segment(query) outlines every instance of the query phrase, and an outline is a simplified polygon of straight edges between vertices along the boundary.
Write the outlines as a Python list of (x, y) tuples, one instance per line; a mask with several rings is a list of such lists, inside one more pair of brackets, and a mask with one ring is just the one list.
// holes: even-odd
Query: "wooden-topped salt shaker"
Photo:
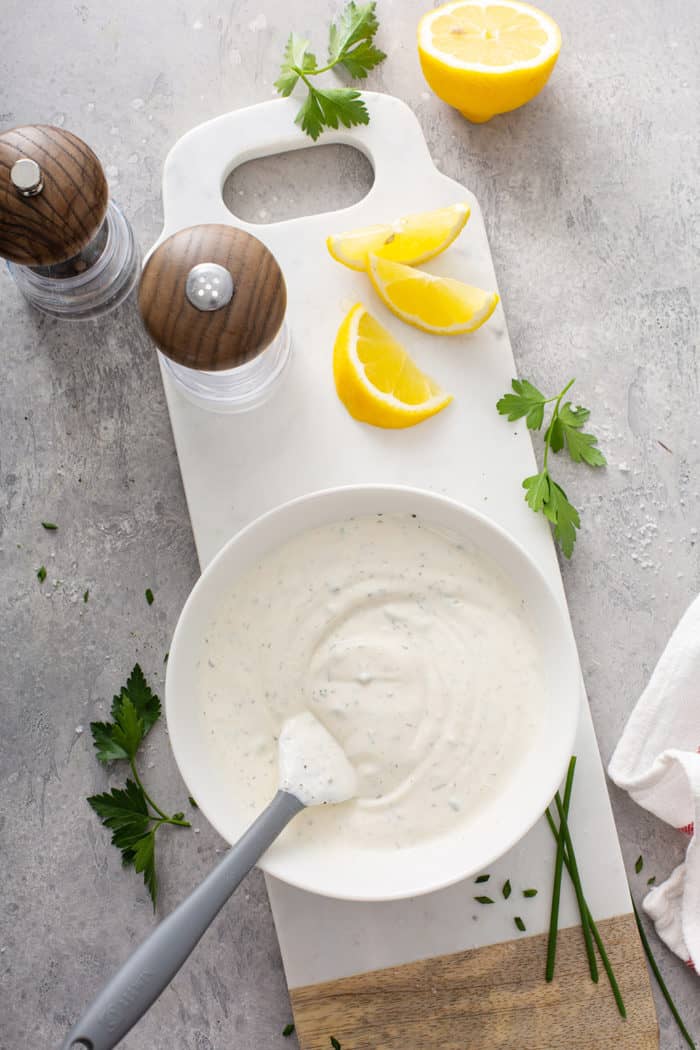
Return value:
[(286, 286), (280, 267), (271, 252), (260, 240), (243, 230), (232, 226), (213, 224), (186, 228), (169, 237), (153, 251), (144, 268), (139, 289), (139, 305), (144, 325), (159, 349), (162, 363), (186, 397), (207, 408), (221, 412), (245, 411), (262, 403), (269, 397), (289, 358), (290, 343), (286, 322)]
[(97, 156), (81, 139), (65, 129), (46, 125), (19, 126), (0, 134), (0, 256), (8, 260), (9, 269), (23, 294), (35, 307), (47, 313), (68, 318), (94, 318), (123, 302), (136, 283), (141, 260), (129, 223), (109, 197), (106, 178)]

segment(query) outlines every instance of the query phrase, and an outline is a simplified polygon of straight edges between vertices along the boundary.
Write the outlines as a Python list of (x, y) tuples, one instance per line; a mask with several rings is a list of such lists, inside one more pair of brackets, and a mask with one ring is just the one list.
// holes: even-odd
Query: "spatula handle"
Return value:
[(112, 1050), (148, 1009), (173, 978), (231, 894), (292, 818), (303, 809), (302, 803), (292, 795), (279, 791), (271, 803), (213, 871), (152, 933), (127, 960), (84, 1013), (63, 1044), (62, 1050)]

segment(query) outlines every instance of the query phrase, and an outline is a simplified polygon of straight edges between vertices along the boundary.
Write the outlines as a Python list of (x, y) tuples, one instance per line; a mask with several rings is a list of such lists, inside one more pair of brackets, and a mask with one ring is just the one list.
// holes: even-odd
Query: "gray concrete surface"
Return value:
[[(481, 127), (470, 126), (429, 94), (416, 61), (413, 29), (426, 0), (379, 0), (383, 45), (391, 57), (371, 78), (371, 87), (399, 94), (416, 109), (439, 167), (474, 188), (484, 210), (516, 354), (523, 374), (549, 389), (574, 375), (612, 465), (604, 474), (562, 467), (563, 480), (585, 512), (575, 559), (562, 568), (603, 754), (606, 759), (678, 616), (698, 589), (698, 301), (698, 133), (700, 8), (683, 0), (548, 0), (564, 32), (564, 51), (549, 87), (532, 105)], [(83, 798), (108, 783), (81, 728), (100, 715), (136, 659), (159, 686), (170, 633), (198, 570), (155, 358), (130, 304), (101, 326), (60, 324), (29, 312), (4, 271), (0, 273), (2, 606), (3, 610), (0, 988), (0, 1048), (54, 1047), (92, 992), (155, 920), (139, 877), (125, 871)], [(96, 149), (144, 248), (154, 240), (160, 224), (160, 171), (167, 149), (189, 127), (222, 111), (269, 98), (284, 39), (291, 26), (318, 34), (338, 4), (328, 0), (122, 3), (5, 0), (0, 58), (0, 126), (49, 121), (74, 130)], [(253, 874), (158, 1004), (122, 1044), (130, 1050), (250, 1050), (289, 1045), (280, 1034), (290, 1010), (262, 879)], [(362, 162), (335, 149), (320, 154), (315, 170), (268, 161), (237, 173), (226, 193), (242, 216), (304, 210), (322, 191), (329, 203), (361, 191), (369, 176)], [(195, 813), (196, 834), (166, 830), (158, 847), (163, 913), (213, 865), (222, 843)], [(664, 876), (683, 854), (681, 838), (612, 792), (628, 869), (642, 851), (646, 876)], [(162, 727), (155, 729), (143, 768), (156, 797), (173, 810), (187, 803)], [(700, 1038), (699, 981), (656, 943), (662, 968), (692, 1031)], [(678, 1050), (684, 1045), (661, 1003), (662, 1048)], [(42, 518), (58, 522), (55, 534), (42, 531)], [(40, 563), (49, 571), (43, 587), (34, 575)], [(156, 593), (151, 608), (143, 598), (147, 585)], [(631, 876), (637, 900), (645, 880)]]

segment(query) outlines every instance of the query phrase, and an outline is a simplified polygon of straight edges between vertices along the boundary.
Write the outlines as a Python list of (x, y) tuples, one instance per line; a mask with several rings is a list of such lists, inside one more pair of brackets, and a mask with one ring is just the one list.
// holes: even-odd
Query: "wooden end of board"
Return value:
[(544, 978), (547, 942), (544, 934), (290, 990), (296, 1028), (302, 1050), (329, 1050), (331, 1035), (347, 1050), (573, 1050), (659, 1050), (659, 1033), (645, 959), (633, 914), (601, 921), (598, 925), (627, 1008), (627, 1020), (620, 1017), (602, 966), (598, 985), (591, 982), (580, 926), (559, 932), (555, 981), (548, 985)]

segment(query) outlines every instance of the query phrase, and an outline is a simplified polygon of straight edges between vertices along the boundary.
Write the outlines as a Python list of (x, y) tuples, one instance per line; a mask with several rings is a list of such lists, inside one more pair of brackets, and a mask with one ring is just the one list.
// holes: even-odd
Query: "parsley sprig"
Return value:
[(284, 54), (280, 75), (275, 84), (276, 92), (285, 97), (290, 95), (299, 82), (304, 83), (308, 93), (296, 116), (296, 122), (315, 142), (324, 127), (337, 128), (369, 123), (369, 114), (359, 91), (352, 88), (316, 88), (309, 79), (324, 73), (338, 66), (343, 67), (352, 78), (361, 80), (387, 56), (374, 45), (374, 37), (378, 29), (376, 2), (358, 3), (351, 0), (342, 11), (337, 21), (330, 24), (327, 63), (319, 66), (309, 40), (293, 32), (289, 36)]
[(125, 788), (113, 788), (108, 792), (89, 797), (87, 801), (100, 818), (104, 826), (112, 830), (112, 843), (121, 850), (123, 865), (134, 867), (137, 872), (142, 873), (155, 909), (158, 887), (155, 864), (155, 834), (164, 823), (186, 828), (191, 826), (181, 811), (169, 816), (154, 802), (142, 783), (135, 762), (138, 748), (162, 713), (160, 700), (151, 690), (140, 667), (137, 663), (119, 694), (114, 697), (111, 709), (112, 722), (93, 722), (90, 727), (98, 759), (104, 763), (119, 760), (128, 761), (134, 779), (127, 779)]
[(563, 488), (554, 481), (549, 470), (549, 456), (566, 448), (573, 461), (595, 467), (605, 466), (607, 461), (597, 445), (597, 437), (582, 430), (590, 415), (590, 411), (582, 406), (573, 407), (571, 401), (561, 402), (574, 383), (574, 378), (556, 395), (548, 398), (529, 381), (513, 379), (512, 392), (504, 395), (497, 403), (497, 411), (512, 421), (524, 418), (529, 429), (540, 430), (544, 422), (545, 405), (554, 404), (552, 414), (544, 434), (544, 448), (543, 467), (539, 473), (524, 479), (525, 498), (532, 511), (543, 513), (553, 526), (555, 537), (566, 557), (571, 558), (580, 525), (579, 513), (569, 500)]

